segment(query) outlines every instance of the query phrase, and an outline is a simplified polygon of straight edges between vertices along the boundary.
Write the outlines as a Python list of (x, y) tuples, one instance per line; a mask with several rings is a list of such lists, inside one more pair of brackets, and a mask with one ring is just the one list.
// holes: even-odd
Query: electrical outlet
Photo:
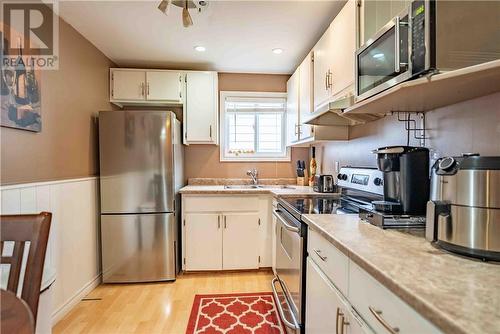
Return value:
[(338, 161), (334, 161), (334, 173), (337, 174), (338, 174), (340, 170), (340, 166)]

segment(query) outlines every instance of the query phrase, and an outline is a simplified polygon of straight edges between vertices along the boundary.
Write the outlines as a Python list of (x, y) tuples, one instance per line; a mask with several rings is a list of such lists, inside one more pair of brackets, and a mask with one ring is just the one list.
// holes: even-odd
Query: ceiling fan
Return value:
[(197, 1), (197, 5), (193, 0), (163, 0), (159, 3), (158, 8), (159, 10), (166, 15), (168, 15), (170, 10), (171, 5), (174, 5), (183, 9), (182, 14), (182, 18), (183, 26), (186, 28), (194, 24), (193, 23), (191, 16), (189, 12), (189, 9), (197, 8), (200, 13), (202, 8), (208, 5), (208, 1), (200, 0), (202, 1)]

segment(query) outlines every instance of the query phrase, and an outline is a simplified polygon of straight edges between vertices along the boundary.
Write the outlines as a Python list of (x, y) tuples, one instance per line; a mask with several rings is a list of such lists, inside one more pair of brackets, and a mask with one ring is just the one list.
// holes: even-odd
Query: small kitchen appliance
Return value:
[(384, 147), (373, 151), (377, 156), (378, 169), (383, 173), (383, 180), (376, 180), (383, 183), (383, 200), (371, 202), (377, 211), (395, 214), (420, 215), (425, 215), (426, 209), (426, 204), (429, 197), (429, 152), (427, 148), (422, 147), (400, 146), (393, 146), (389, 147)]
[(356, 100), (361, 100), (372, 96), (397, 84), (430, 72), (453, 70), (495, 60), (500, 58), (500, 44), (491, 42), (500, 40), (500, 33), (498, 26), (500, 7), (500, 2), (494, 1), (457, 1), (415, 0), (410, 2), (408, 7), (388, 23), (355, 52), (355, 80)]
[(427, 205), (427, 215), (426, 238), (430, 241), (447, 250), (468, 256), (489, 260), (500, 261), (500, 157), (482, 157), (478, 155), (465, 154), (459, 157), (445, 157), (437, 160), (432, 168), (431, 177), (431, 193), (430, 200)]
[(332, 175), (316, 175), (314, 179), (313, 189), (315, 192), (324, 193), (331, 193), (335, 191), (335, 187), (334, 180)]
[[(346, 213), (358, 213), (360, 217), (373, 225), (386, 229), (403, 229), (422, 230), (425, 226), (425, 215), (414, 214), (409, 212), (402, 212), (401, 205), (397, 202), (393, 202), (385, 203), (387, 198), (385, 188), (384, 173), (380, 170), (376, 168), (356, 167), (342, 167), (337, 177), (338, 179), (337, 186), (341, 189), (340, 206), (336, 211)], [(395, 183), (399, 184), (399, 180)]]

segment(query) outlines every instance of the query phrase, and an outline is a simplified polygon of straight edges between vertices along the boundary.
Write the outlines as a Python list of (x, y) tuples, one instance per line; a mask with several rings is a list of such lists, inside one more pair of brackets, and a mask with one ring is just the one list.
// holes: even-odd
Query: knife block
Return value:
[(297, 177), (297, 185), (300, 186), (308, 186), (309, 184), (309, 182), (307, 170), (304, 170), (304, 177)]

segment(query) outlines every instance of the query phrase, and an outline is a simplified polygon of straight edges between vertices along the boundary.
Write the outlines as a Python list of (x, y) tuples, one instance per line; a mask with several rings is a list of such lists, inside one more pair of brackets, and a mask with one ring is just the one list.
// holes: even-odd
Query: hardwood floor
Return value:
[(260, 292), (271, 291), (270, 283), (272, 278), (272, 272), (265, 270), (260, 271), (203, 273), (182, 274), (174, 283), (118, 284), (111, 284), (101, 285), (94, 290), (53, 328), (53, 334), (66, 333), (104, 333), (108, 334), (121, 333), (151, 333), (184, 334), (190, 313), (193, 299), (195, 294)]

